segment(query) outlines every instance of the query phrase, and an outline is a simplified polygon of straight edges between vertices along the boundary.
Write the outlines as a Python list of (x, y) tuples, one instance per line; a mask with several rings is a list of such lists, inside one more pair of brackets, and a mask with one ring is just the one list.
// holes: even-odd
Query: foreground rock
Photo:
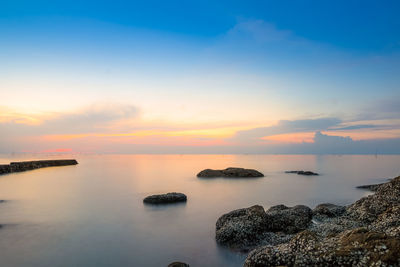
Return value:
[(206, 169), (198, 173), (197, 176), (200, 177), (212, 178), (217, 177), (263, 177), (264, 175), (258, 171), (253, 169), (238, 168), (230, 167), (225, 169), (221, 170)]
[(283, 232), (287, 234), (292, 234), (307, 229), (312, 219), (312, 211), (309, 207), (302, 205), (298, 205), (291, 208), (284, 205), (278, 205), (270, 208), (266, 213), (269, 219), (269, 225), (268, 229), (272, 232)]
[(173, 193), (169, 193), (157, 195), (153, 195), (146, 197), (143, 201), (144, 203), (153, 204), (164, 204), (181, 202), (185, 202), (187, 201), (187, 197), (185, 194), (181, 193), (171, 192)]
[(330, 218), (339, 216), (344, 214), (346, 210), (347, 209), (343, 206), (341, 206), (329, 203), (324, 203), (316, 206), (313, 211), (313, 216), (320, 219), (325, 219), (325, 217), (329, 217)]
[(346, 207), (326, 203), (318, 205), (313, 211), (315, 222), (309, 225), (307, 229), (295, 235), (287, 242), (275, 245), (262, 246), (250, 252), (243, 266), (363, 266), (400, 266), (400, 176), (389, 182), (378, 186), (375, 194), (365, 197)]
[(301, 175), (312, 176), (316, 176), (320, 174), (310, 171), (305, 171), (299, 170), (301, 171), (285, 171), (285, 173), (291, 173)]
[(304, 231), (298, 234), (291, 240), (287, 243), (273, 247), (269, 246), (256, 249), (249, 254), (245, 262), (244, 266), (248, 267), (253, 266), (398, 266), (400, 263), (400, 239), (392, 237), (378, 232), (370, 231), (364, 228), (359, 228), (340, 233), (339, 235), (321, 240), (312, 232), (308, 231)]
[(268, 218), (262, 206), (256, 205), (251, 207), (235, 210), (221, 216), (216, 223), (216, 239), (218, 243), (228, 246), (232, 248), (245, 249), (259, 244), (263, 239), (263, 233), (267, 231), (269, 222)]
[(362, 198), (354, 203), (348, 207), (347, 211), (353, 218), (357, 220), (361, 220), (367, 223), (375, 221), (379, 216), (387, 211), (400, 205), (400, 176), (388, 182), (383, 184), (378, 187), (375, 194)]
[(228, 247), (241, 250), (247, 250), (261, 244), (279, 244), (288, 241), (293, 233), (306, 229), (311, 222), (312, 212), (310, 208), (300, 205), (291, 208), (281, 205), (271, 207), (266, 213), (262, 206), (256, 205), (251, 207), (232, 211), (220, 217), (216, 224), (216, 238), (217, 242)]
[(167, 266), (170, 267), (189, 267), (189, 264), (188, 264), (181, 262), (175, 262), (171, 263)]
[(13, 162), (9, 163), (11, 164), (5, 165), (0, 165), (0, 175), (3, 174), (9, 173), (20, 172), (42, 168), (49, 167), (62, 166), (75, 165), (79, 163), (74, 159), (61, 159), (59, 160), (43, 160), (33, 161)]

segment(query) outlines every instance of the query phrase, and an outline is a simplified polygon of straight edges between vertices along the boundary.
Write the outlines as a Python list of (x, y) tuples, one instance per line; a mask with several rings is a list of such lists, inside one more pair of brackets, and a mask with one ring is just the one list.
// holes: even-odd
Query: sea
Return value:
[[(400, 155), (80, 155), (13, 154), (0, 156), (0, 164), (7, 164), (12, 161), (65, 158), (76, 158), (80, 164), (74, 166), (52, 167), (0, 176), (0, 199), (5, 200), (0, 205), (0, 267), (36, 266), (40, 267), (165, 266), (174, 261), (182, 261), (194, 266), (242, 266), (247, 254), (218, 245), (215, 240), (215, 223), (220, 216), (235, 209), (243, 208), (258, 204), (267, 209), (271, 206), (281, 204), (291, 206), (302, 204), (312, 208), (321, 203), (347, 205), (372, 192), (355, 188), (359, 185), (379, 183), (400, 175)], [(228, 167), (240, 167), (257, 169), (266, 176), (261, 178), (197, 178), (197, 173), (206, 168), (222, 169)], [(188, 196), (187, 203), (151, 206), (143, 204), (143, 199), (148, 195), (180, 191)], [(284, 173), (290, 170), (307, 170), (317, 172), (320, 176), (306, 176)]]

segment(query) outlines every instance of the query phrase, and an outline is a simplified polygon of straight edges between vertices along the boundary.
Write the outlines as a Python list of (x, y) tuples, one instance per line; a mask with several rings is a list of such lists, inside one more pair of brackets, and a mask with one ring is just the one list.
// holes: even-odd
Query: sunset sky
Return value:
[(2, 0), (0, 6), (0, 153), (21, 152), (142, 153), (400, 153), (400, 1), (140, 1), (34, 1)]

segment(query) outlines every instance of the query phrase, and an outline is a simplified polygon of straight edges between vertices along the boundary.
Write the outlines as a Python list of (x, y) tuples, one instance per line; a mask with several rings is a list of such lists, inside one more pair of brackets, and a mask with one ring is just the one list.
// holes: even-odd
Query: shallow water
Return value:
[[(330, 202), (338, 204), (348, 204), (367, 194), (364, 190), (354, 189), (356, 185), (381, 182), (400, 174), (400, 155), (381, 156), (367, 155), (325, 156), (303, 155), (96, 155), (92, 156), (72, 155), (61, 158), (75, 158), (80, 162), (77, 166), (55, 167), (0, 176), (0, 199), (8, 200), (0, 205), (0, 223), (4, 225), (0, 230), (0, 266), (164, 266), (173, 261), (184, 261), (193, 266), (241, 266), (246, 255), (230, 251), (217, 245), (214, 237), (216, 220), (221, 215), (234, 209), (260, 204), (267, 208), (272, 205), (281, 204), (291, 205), (304, 204), (312, 207), (322, 202)], [(267, 177), (254, 179), (229, 179), (225, 178), (203, 179), (195, 177), (199, 171), (206, 168), (224, 168), (230, 166), (254, 168), (264, 173)], [(142, 200), (147, 195), (172, 191), (182, 192), (188, 195), (188, 203), (164, 206), (143, 205)], [(51, 156), (19, 156), (1, 155), (0, 164), (6, 164), (10, 161), (47, 158)], [(301, 176), (294, 174), (285, 174), (284, 170), (303, 170), (317, 171), (321, 176)]]

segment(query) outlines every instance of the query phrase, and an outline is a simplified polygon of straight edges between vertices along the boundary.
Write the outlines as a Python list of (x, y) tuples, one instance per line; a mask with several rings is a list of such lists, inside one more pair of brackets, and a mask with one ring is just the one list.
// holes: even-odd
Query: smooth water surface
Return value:
[[(173, 261), (184, 261), (193, 266), (241, 266), (246, 255), (234, 252), (217, 245), (215, 241), (215, 223), (219, 216), (234, 209), (260, 204), (267, 208), (272, 205), (280, 204), (291, 205), (304, 204), (314, 208), (318, 203), (327, 202), (339, 204), (348, 204), (367, 194), (364, 190), (354, 189), (356, 185), (381, 182), (400, 174), (400, 156), (353, 155), (349, 156), (279, 155), (93, 155), (89, 156), (73, 155), (62, 158), (75, 158), (80, 162), (77, 166), (54, 167), (0, 176), (0, 198), (7, 201), (0, 204), (0, 223), (4, 225), (0, 230), (0, 265), (4, 267), (13, 266), (66, 266), (166, 266)], [(224, 168), (230, 166), (254, 168), (264, 173), (267, 177), (254, 179), (229, 179), (225, 178), (203, 179), (195, 177), (199, 171), (206, 168)], [(172, 191), (183, 192), (188, 196), (188, 203), (163, 206), (143, 205), (142, 200), (147, 195)], [(50, 158), (42, 156), (12, 156), (2, 155), (0, 159), (0, 165), (11, 161)], [(284, 173), (285, 170), (309, 170), (319, 172), (320, 176), (310, 177)]]

